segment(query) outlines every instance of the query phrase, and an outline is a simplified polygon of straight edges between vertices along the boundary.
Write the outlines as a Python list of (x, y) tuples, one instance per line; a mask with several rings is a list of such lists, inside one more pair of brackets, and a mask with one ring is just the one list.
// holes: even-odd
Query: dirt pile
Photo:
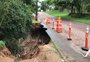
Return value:
[(56, 49), (54, 48), (53, 47), (51, 43), (50, 45), (46, 45), (38, 47), (40, 48), (40, 53), (37, 58), (37, 61), (40, 62), (61, 62), (62, 59), (59, 55)]
[[(15, 61), (22, 62), (61, 62), (62, 60), (62, 59), (59, 55), (57, 51), (51, 43), (50, 44), (44, 45), (39, 46), (40, 51), (39, 54), (31, 59), (27, 58), (29, 59), (24, 59), (16, 60), (13, 58), (8, 57), (4, 55), (5, 56), (1, 55), (1, 52), (0, 54), (0, 59), (3, 59), (1, 60), (0, 61), (1, 62), (17, 62)], [(28, 52), (27, 54), (29, 55)], [(29, 44), (29, 43), (28, 42), (28, 44)], [(31, 44), (30, 43), (30, 45), (31, 45)]]
[(8, 48), (5, 47), (0, 50), (0, 54), (3, 56), (11, 57), (12, 56), (10, 50), (9, 52)]
[(14, 59), (13, 59), (9, 57), (3, 56), (5, 57), (1, 56), (0, 57), (0, 62), (14, 62)]
[(19, 58), (26, 59), (30, 59), (34, 57), (36, 56), (34, 55), (37, 55), (39, 51), (38, 44), (37, 45), (37, 40), (24, 40), (26, 41), (21, 41), (20, 44), (21, 50)]
[(5, 48), (1, 48), (0, 51), (0, 62), (14, 62), (14, 61), (13, 57), (11, 53), (8, 49), (9, 48), (3, 47)]
[(48, 44), (46, 45), (42, 46), (44, 45), (40, 46), (39, 47), (40, 51), (38, 55), (38, 56), (35, 57), (31, 59), (22, 60), (19, 62), (61, 62), (62, 60), (62, 59), (59, 55), (57, 51), (52, 44)]

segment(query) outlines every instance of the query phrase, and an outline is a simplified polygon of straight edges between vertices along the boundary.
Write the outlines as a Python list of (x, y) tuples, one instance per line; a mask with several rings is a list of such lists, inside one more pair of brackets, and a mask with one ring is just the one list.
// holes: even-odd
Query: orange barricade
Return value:
[(56, 31), (58, 32), (62, 32), (62, 20), (60, 18), (59, 16), (56, 24)]

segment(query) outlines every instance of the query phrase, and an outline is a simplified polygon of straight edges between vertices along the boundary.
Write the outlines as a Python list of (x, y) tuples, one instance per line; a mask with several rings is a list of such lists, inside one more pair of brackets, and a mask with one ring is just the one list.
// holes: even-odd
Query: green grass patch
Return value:
[(48, 11), (47, 13), (53, 16), (57, 16), (55, 17), (59, 16), (63, 19), (69, 20), (82, 23), (89, 24), (90, 24), (90, 18), (88, 16), (87, 18), (85, 17), (80, 18), (74, 17), (69, 16), (69, 13), (67, 12), (62, 12), (55, 10), (51, 11)]
[(53, 16), (62, 16), (60, 17), (66, 16), (70, 13), (66, 12), (62, 12), (55, 10), (51, 11), (48, 11), (47, 13)]
[(89, 24), (90, 26), (90, 18), (73, 18), (73, 22), (74, 21), (82, 23)]

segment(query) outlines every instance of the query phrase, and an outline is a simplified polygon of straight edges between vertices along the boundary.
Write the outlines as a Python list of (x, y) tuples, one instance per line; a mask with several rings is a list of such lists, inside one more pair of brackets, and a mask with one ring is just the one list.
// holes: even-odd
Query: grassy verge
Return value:
[(89, 24), (90, 26), (90, 18), (88, 17), (89, 18), (84, 17), (82, 18), (72, 17), (68, 15), (70, 13), (66, 12), (62, 12), (55, 10), (51, 11), (48, 11), (47, 13), (53, 16), (57, 16), (55, 17), (59, 16), (63, 19), (74, 21), (82, 23)]

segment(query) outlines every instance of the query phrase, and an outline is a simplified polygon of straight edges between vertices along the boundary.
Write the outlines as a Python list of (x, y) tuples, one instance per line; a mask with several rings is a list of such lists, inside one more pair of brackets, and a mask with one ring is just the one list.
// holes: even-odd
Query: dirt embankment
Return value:
[(0, 51), (0, 62), (14, 62), (14, 60), (12, 55), (9, 50), (5, 47), (1, 50)]
[(47, 45), (42, 46), (44, 45), (40, 46), (39, 45), (40, 51), (38, 55), (39, 56), (35, 56), (37, 57), (30, 59), (22, 60), (19, 62), (61, 62), (62, 58), (61, 59), (56, 49), (53, 47), (52, 43), (51, 43)]
[[(35, 57), (31, 59), (25, 59), (23, 60), (24, 59), (17, 61), (20, 62), (61, 62), (62, 60), (62, 59), (59, 55), (57, 51), (54, 47), (52, 43), (49, 44), (45, 45), (43, 45), (39, 46), (40, 51), (38, 55)], [(15, 59), (9, 56), (6, 56), (6, 55), (2, 53), (2, 55), (0, 52), (0, 59), (3, 59), (1, 60), (0, 61), (1, 62), (16, 62)]]

